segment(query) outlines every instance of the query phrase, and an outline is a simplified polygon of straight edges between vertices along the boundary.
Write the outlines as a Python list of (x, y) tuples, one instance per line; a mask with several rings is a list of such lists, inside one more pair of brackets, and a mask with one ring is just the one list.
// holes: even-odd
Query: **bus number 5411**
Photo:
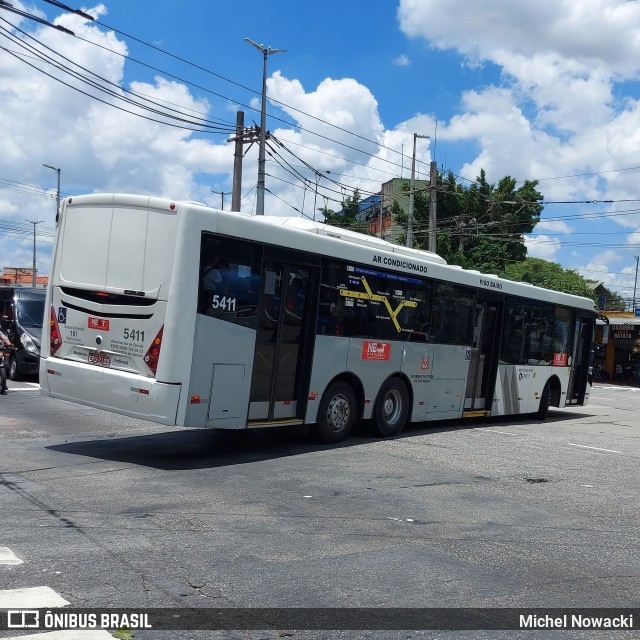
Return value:
[(221, 296), (216, 294), (213, 297), (211, 304), (212, 308), (217, 309), (219, 308), (228, 311), (235, 311), (236, 307), (236, 298), (231, 297)]
[(144, 330), (133, 329), (129, 329), (125, 328), (123, 335), (125, 340), (131, 340), (135, 341), (144, 342)]

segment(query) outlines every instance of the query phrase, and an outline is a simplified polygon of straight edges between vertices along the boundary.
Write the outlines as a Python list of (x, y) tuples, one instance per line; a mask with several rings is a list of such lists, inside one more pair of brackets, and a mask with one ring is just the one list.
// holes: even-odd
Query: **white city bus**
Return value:
[(593, 301), (450, 266), (438, 256), (300, 218), (258, 217), (210, 209), (201, 204), (134, 195), (113, 194), (72, 197), (64, 201), (56, 238), (46, 307), (49, 320), (43, 334), (40, 379), (43, 394), (171, 426), (236, 429), (282, 425), (312, 424), (321, 442), (338, 441), (348, 433), (355, 420), (368, 419), (382, 436), (397, 435), (407, 422), (532, 413), (544, 419), (549, 406), (586, 405), (591, 387), (590, 359), (595, 322)]

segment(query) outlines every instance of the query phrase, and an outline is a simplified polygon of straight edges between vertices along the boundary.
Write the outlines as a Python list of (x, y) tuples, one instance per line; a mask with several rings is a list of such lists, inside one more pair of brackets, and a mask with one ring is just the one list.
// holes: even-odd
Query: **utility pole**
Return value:
[(428, 249), (431, 252), (436, 253), (436, 234), (437, 212), (437, 167), (436, 163), (433, 159), (430, 164), (430, 188), (429, 211)]
[(417, 138), (429, 139), (431, 137), (414, 133), (413, 147), (412, 164), (409, 195), (409, 206), (408, 217), (407, 232), (406, 247), (413, 247), (413, 229), (414, 207), (414, 191), (415, 173), (416, 151), (416, 144)]
[(243, 147), (246, 143), (250, 145), (259, 142), (259, 132), (257, 127), (244, 128), (244, 112), (238, 112), (237, 117), (236, 136), (228, 139), (227, 142), (235, 142), (234, 161), (234, 168), (232, 192), (232, 200), (231, 211), (239, 212), (241, 208), (242, 162), (246, 151), (243, 151)]
[(256, 215), (264, 215), (265, 170), (266, 123), (266, 90), (267, 60), (268, 56), (277, 53), (283, 53), (287, 51), (283, 49), (274, 49), (270, 47), (266, 47), (262, 44), (258, 44), (246, 37), (244, 40), (260, 51), (263, 55), (263, 71), (262, 92), (261, 115), (259, 151), (256, 211)]
[(35, 221), (27, 220), (33, 225), (33, 258), (32, 281), (32, 286), (34, 289), (37, 285), (36, 278), (37, 269), (36, 271), (36, 225), (41, 223), (44, 221)]
[(61, 168), (56, 168), (50, 165), (43, 164), (44, 167), (48, 168), (57, 172), (57, 187), (56, 210), (56, 214), (55, 219), (57, 224), (58, 220), (60, 211), (60, 199), (61, 193), (60, 189), (61, 179)]
[(210, 192), (221, 195), (221, 209), (224, 210), (224, 195), (229, 195), (233, 192), (228, 192), (212, 190)]
[(635, 279), (634, 283), (633, 304), (633, 309), (635, 315), (636, 303), (636, 291), (637, 287), (638, 271), (638, 265), (640, 258), (640, 256), (634, 256), (636, 263)]
[(234, 158), (234, 166), (232, 192), (232, 198), (231, 211), (239, 212), (240, 210), (242, 175), (243, 145), (244, 116), (244, 112), (238, 110), (236, 120), (236, 130)]

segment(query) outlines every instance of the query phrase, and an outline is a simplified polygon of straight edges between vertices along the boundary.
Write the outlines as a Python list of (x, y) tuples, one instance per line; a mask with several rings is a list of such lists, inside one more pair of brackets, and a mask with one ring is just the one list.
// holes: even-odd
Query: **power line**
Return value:
[[(95, 24), (110, 30), (158, 52), (184, 63), (192, 67), (223, 80), (252, 93), (260, 93), (249, 87), (184, 58), (118, 29), (99, 20), (92, 20)], [(334, 124), (324, 119), (287, 104), (272, 97), (268, 97), (271, 102), (333, 128), (375, 145), (378, 149), (384, 149), (401, 156), (402, 152), (382, 144), (379, 140), (374, 140)], [(397, 166), (401, 165), (379, 157), (371, 153), (326, 136), (274, 115), (270, 114), (271, 118), (300, 130), (366, 155)], [(76, 38), (107, 50), (118, 56), (124, 57), (140, 64), (148, 65), (118, 52), (73, 34)], [(193, 86), (190, 82), (159, 69), (155, 70)], [(51, 0), (44, 1), (64, 9), (64, 4)], [(239, 103), (244, 107), (257, 112), (258, 110), (253, 107)], [(220, 94), (215, 94), (225, 99), (235, 101), (231, 98)], [(75, 10), (68, 8), (64, 10), (76, 12)], [(198, 87), (207, 91), (210, 90)]]

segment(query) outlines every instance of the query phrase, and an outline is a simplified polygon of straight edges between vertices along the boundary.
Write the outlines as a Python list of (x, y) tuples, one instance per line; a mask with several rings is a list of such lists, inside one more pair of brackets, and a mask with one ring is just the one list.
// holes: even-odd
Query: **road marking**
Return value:
[(24, 562), (19, 558), (7, 547), (0, 547), (0, 565), (18, 565)]
[(66, 606), (70, 603), (57, 594), (54, 590), (46, 586), (5, 590), (0, 590), (0, 609), (34, 609)]
[[(70, 604), (52, 589), (46, 586), (39, 587), (5, 590), (0, 590), (0, 609), (35, 609), (59, 607), (63, 607)], [(105, 630), (63, 630), (8, 637), (4, 640), (113, 640), (113, 635)], [(0, 547), (0, 564), (15, 565), (24, 562), (7, 547)]]
[(510, 432), (506, 432), (495, 429), (488, 428), (486, 429), (481, 429), (480, 428), (479, 433), (497, 433), (507, 435), (516, 436), (521, 434), (519, 434)]
[(62, 631), (56, 631), (27, 635), (13, 636), (3, 640), (114, 640), (114, 636), (108, 632), (103, 630), (66, 630)]
[(601, 448), (583, 445), (571, 443), (566, 443), (570, 446), (572, 446), (594, 450), (606, 452), (616, 453), (621, 454), (622, 452), (620, 451), (612, 450)]

